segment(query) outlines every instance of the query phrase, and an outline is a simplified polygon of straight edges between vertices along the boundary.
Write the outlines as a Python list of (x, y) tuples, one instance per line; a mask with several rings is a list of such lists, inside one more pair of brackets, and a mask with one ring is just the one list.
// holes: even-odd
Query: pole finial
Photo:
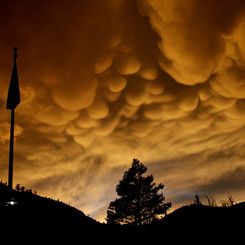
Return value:
[(18, 50), (15, 46), (13, 49), (13, 56), (16, 60), (17, 56), (17, 52)]

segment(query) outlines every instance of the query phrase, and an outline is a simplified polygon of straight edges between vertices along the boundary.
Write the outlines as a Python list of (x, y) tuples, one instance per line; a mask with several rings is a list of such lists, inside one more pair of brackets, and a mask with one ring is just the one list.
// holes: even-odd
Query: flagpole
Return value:
[(11, 110), (11, 118), (10, 133), (9, 154), (9, 162), (8, 183), (8, 189), (11, 194), (13, 187), (13, 171), (14, 151), (14, 133), (15, 109), (18, 105), (20, 102), (20, 95), (18, 79), (17, 64), (16, 65), (17, 53), (17, 48), (13, 48), (13, 67), (10, 82), (7, 100), (6, 109)]
[(13, 108), (11, 111), (11, 122), (10, 133), (10, 137), (9, 154), (9, 164), (8, 181), (8, 187), (9, 191), (12, 191), (13, 185), (13, 167), (14, 151), (14, 121), (15, 111)]

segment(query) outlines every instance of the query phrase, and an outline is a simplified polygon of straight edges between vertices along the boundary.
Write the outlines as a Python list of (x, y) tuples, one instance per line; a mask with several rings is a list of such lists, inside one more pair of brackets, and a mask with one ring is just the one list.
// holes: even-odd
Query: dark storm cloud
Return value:
[(231, 193), (243, 192), (244, 194), (245, 174), (245, 169), (243, 166), (239, 166), (241, 167), (238, 167), (233, 170), (229, 171), (218, 177), (216, 179), (210, 180), (210, 182), (200, 185), (195, 189), (196, 193), (204, 194), (209, 195), (219, 195), (220, 193), (227, 194)]

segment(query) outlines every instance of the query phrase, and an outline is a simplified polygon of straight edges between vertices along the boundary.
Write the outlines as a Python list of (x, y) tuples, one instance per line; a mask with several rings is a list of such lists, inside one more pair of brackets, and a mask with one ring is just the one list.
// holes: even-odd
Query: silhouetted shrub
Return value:
[[(17, 184), (15, 188), (16, 191), (21, 192), (33, 193), (33, 190), (32, 189), (28, 189), (24, 186), (22, 186), (19, 184)], [(36, 190), (35, 192), (34, 190), (34, 194), (37, 194)]]
[(215, 198), (214, 198), (211, 196), (205, 195), (205, 196), (207, 200), (208, 206), (213, 207), (217, 207), (218, 206), (216, 201)]
[(197, 205), (202, 205), (202, 203), (200, 199), (200, 197), (197, 193), (194, 198), (194, 203), (192, 204)]
[(221, 200), (221, 206), (225, 207), (229, 207), (234, 206), (236, 202), (235, 203), (234, 199), (231, 194), (228, 194), (228, 200), (227, 201)]
[(20, 184), (17, 184), (15, 188), (16, 191), (20, 192), (21, 189)]

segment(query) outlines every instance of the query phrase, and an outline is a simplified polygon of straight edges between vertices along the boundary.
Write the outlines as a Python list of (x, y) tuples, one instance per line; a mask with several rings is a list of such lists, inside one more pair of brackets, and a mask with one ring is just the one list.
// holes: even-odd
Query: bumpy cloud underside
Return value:
[[(241, 0), (206, 1), (196, 0), (138, 0), (119, 0), (47, 1), (3, 1), (0, 11), (0, 55), (0, 80), (1, 116), (0, 121), (1, 165), (1, 179), (7, 180), (9, 113), (5, 111), (6, 97), (12, 62), (12, 46), (19, 46), (18, 66), (22, 100), (16, 112), (15, 183), (20, 183), (36, 190), (41, 194), (61, 199), (74, 205), (93, 217), (102, 220), (109, 202), (115, 198), (115, 187), (124, 172), (130, 165), (132, 158), (138, 158), (145, 163), (158, 182), (164, 182), (166, 198), (176, 205), (189, 201), (198, 190), (201, 194), (215, 193), (217, 198), (231, 192), (240, 201), (245, 190), (240, 183), (244, 178), (239, 175), (237, 169), (244, 174), (245, 117), (245, 2)], [(226, 181), (232, 174), (232, 183)]]

